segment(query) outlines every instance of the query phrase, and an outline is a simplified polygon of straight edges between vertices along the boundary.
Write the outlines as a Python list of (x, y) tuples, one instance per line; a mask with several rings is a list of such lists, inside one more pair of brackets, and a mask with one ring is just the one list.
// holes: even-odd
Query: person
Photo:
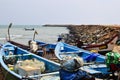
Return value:
[(59, 71), (60, 76), (60, 80), (95, 80), (95, 78), (87, 73), (87, 72), (84, 71), (79, 69), (79, 68), (83, 66), (83, 62), (82, 58), (78, 57), (75, 57), (75, 58), (64, 61), (61, 62), (61, 69)]

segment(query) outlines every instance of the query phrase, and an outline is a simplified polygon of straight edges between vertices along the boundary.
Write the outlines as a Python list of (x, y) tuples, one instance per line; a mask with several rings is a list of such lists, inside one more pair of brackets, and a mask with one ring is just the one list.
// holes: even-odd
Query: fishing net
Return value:
[(45, 71), (45, 63), (41, 61), (39, 61), (35, 59), (33, 60), (26, 60), (21, 63), (22, 66), (30, 66), (36, 68), (34, 67), (39, 68), (40, 68), (40, 71), (41, 73)]
[(82, 65), (83, 67), (83, 59), (78, 56), (77, 56), (73, 54), (69, 55), (71, 56), (65, 56), (65, 58), (61, 63), (61, 67), (66, 70), (72, 72), (70, 71), (75, 71), (78, 70)]
[(21, 75), (22, 76), (26, 76), (37, 75), (42, 73), (45, 72), (45, 63), (41, 61), (39, 61), (35, 59), (33, 60), (29, 60), (21, 61), (15, 65), (15, 72)]

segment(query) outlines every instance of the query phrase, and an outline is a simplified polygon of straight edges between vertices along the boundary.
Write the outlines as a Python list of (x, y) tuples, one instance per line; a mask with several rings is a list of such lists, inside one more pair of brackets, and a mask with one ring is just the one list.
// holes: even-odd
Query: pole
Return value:
[(10, 41), (10, 31), (9, 31), (12, 25), (12, 23), (10, 23), (10, 25), (8, 27), (8, 37), (9, 39), (8, 40)]
[(35, 40), (35, 34), (39, 35), (38, 34), (36, 30), (35, 31), (33, 36), (33, 40)]
[(35, 33), (34, 31), (33, 41), (35, 38)]

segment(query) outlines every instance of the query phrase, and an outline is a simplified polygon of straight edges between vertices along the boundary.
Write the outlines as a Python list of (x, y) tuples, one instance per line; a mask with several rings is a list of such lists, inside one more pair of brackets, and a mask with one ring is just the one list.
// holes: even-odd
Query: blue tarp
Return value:
[(87, 79), (85, 80), (89, 79), (93, 80), (95, 79), (91, 76), (87, 74), (87, 72), (80, 70), (72, 72), (66, 71), (62, 69), (60, 69), (59, 73), (60, 71), (60, 80), (82, 80)]
[(98, 56), (101, 54), (91, 53), (90, 55), (84, 58), (84, 59), (86, 62), (95, 61), (95, 60), (97, 57)]

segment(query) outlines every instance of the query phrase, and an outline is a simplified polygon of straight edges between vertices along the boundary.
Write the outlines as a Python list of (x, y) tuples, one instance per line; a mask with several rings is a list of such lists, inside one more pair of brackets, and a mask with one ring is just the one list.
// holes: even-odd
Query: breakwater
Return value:
[(69, 34), (61, 34), (61, 35), (66, 43), (74, 45), (76, 45), (76, 43), (78, 40), (82, 41), (85, 45), (92, 44), (100, 44), (106, 42), (112, 38), (114, 37), (112, 36), (119, 34), (120, 32), (120, 26), (112, 25), (68, 25), (67, 27), (69, 30)]

